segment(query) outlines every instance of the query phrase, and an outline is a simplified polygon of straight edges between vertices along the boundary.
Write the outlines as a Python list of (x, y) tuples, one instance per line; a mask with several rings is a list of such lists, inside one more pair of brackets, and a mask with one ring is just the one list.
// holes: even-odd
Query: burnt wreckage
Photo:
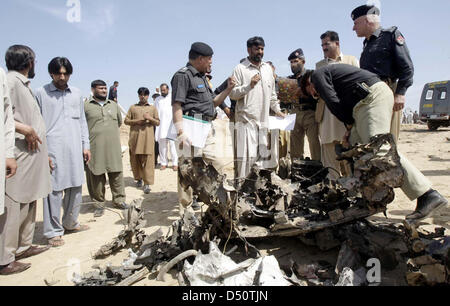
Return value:
[[(200, 158), (186, 159), (181, 162), (179, 168), (179, 181), (184, 188), (191, 187), (199, 202), (206, 204), (207, 208), (199, 221), (192, 211), (187, 210), (183, 218), (173, 223), (171, 232), (165, 235), (160, 231), (150, 236), (145, 236), (142, 231), (143, 215), (139, 208), (131, 207), (128, 213), (128, 227), (111, 243), (102, 247), (94, 257), (101, 258), (113, 254), (122, 248), (131, 248), (136, 258), (131, 266), (111, 267), (77, 278), (76, 285), (97, 285), (132, 284), (152, 272), (159, 272), (158, 279), (163, 280), (166, 272), (183, 260), (201, 253), (206, 254), (211, 248), (211, 243), (221, 244), (224, 254), (231, 254), (237, 246), (227, 251), (230, 241), (242, 241), (247, 254), (260, 252), (249, 241), (274, 237), (299, 237), (304, 243), (318, 246), (322, 251), (341, 246), (336, 267), (321, 265), (299, 266), (294, 263), (287, 270), (293, 274), (288, 280), (297, 285), (301, 282), (298, 277), (306, 279), (315, 285), (333, 285), (329, 279), (339, 280), (338, 284), (363, 284), (365, 280), (358, 283), (356, 279), (365, 272), (362, 259), (379, 258), (384, 268), (394, 269), (401, 259), (399, 253), (405, 258), (416, 257), (408, 262), (409, 273), (407, 277), (408, 285), (448, 283), (448, 250), (435, 241), (424, 242), (415, 229), (404, 226), (385, 225), (380, 227), (364, 219), (380, 212), (386, 212), (387, 205), (395, 199), (394, 188), (402, 186), (404, 173), (392, 134), (374, 136), (369, 144), (359, 145), (338, 154), (339, 158), (348, 162), (352, 169), (354, 176), (341, 178), (336, 182), (327, 180), (328, 170), (318, 162), (282, 159), (278, 173), (254, 167), (247, 178), (234, 181), (228, 180)], [(420, 270), (421, 264), (440, 275), (429, 280), (428, 276)], [(189, 283), (185, 274), (179, 273), (179, 284)], [(427, 247), (434, 242), (437, 255), (428, 251)], [(443, 238), (443, 233), (436, 235), (433, 238)], [(448, 243), (448, 236), (443, 244)]]

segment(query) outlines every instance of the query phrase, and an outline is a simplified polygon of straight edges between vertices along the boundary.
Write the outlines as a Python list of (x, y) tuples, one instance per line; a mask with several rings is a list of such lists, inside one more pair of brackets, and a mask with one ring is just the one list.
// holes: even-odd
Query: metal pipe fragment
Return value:
[(161, 269), (157, 277), (158, 282), (159, 281), (165, 281), (165, 274), (172, 269), (175, 265), (189, 257), (193, 256), (197, 256), (198, 252), (195, 250), (189, 250), (182, 253), (174, 258), (167, 264), (163, 267)]

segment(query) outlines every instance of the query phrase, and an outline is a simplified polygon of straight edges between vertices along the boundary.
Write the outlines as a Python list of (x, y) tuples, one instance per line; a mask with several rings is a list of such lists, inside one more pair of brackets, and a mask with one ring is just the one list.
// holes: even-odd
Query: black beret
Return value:
[(380, 11), (379, 8), (373, 5), (362, 5), (353, 10), (351, 16), (352, 20), (355, 20), (362, 16), (369, 15), (380, 15)]
[(208, 45), (204, 43), (200, 42), (194, 42), (191, 47), (191, 51), (195, 51), (194, 52), (203, 56), (212, 56), (214, 53), (212, 48)]
[(303, 59), (304, 58), (304, 54), (302, 49), (300, 48), (294, 51), (289, 55), (288, 60), (290, 61), (297, 58), (299, 59)]

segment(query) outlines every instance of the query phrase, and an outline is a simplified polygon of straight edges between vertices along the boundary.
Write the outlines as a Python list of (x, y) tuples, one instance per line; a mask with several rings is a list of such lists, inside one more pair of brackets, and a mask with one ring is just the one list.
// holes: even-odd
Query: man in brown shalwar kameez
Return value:
[(148, 88), (141, 88), (138, 90), (139, 100), (140, 100), (138, 104), (131, 106), (124, 122), (125, 124), (130, 126), (129, 149), (130, 147), (130, 161), (134, 177), (137, 182), (137, 186), (140, 187), (144, 184), (144, 193), (150, 193), (150, 185), (154, 184), (155, 157), (154, 146), (154, 127), (159, 126), (160, 122), (157, 109), (148, 103), (150, 92)]

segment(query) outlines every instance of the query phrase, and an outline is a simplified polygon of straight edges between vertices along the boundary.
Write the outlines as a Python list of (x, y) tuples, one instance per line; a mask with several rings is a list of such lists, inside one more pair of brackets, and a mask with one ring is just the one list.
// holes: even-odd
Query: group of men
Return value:
[[(29, 47), (16, 45), (6, 52), (7, 75), (0, 71), (0, 97), (4, 104), (2, 111), (4, 131), (1, 136), (1, 165), (6, 171), (0, 178), (7, 181), (0, 205), (0, 274), (7, 275), (27, 270), (31, 265), (17, 261), (44, 252), (51, 246), (62, 246), (64, 234), (85, 231), (90, 227), (78, 223), (85, 170), (89, 193), (97, 208), (94, 214), (98, 217), (104, 213), (106, 174), (109, 180), (115, 206), (126, 210), (121, 146), (119, 129), (122, 119), (117, 100), (117, 82), (112, 89), (113, 101), (107, 98), (108, 88), (103, 80), (92, 81), (92, 97), (83, 103), (80, 91), (68, 84), (73, 68), (68, 58), (57, 57), (49, 63), (48, 69), (52, 81), (34, 92), (30, 89), (30, 81), (34, 76), (35, 54)], [(167, 84), (160, 85), (161, 96), (156, 99), (154, 105), (149, 104), (150, 91), (143, 87), (138, 90), (139, 102), (130, 108), (123, 123), (130, 126), (130, 160), (136, 185), (148, 193), (154, 181), (155, 151), (155, 139), (159, 142), (162, 171), (168, 167), (167, 151), (170, 147), (175, 172), (178, 170), (178, 156), (184, 158), (200, 156), (219, 171), (224, 168), (215, 142), (219, 141), (213, 123), (203, 148), (194, 147), (185, 130), (183, 119), (188, 116), (212, 123), (216, 117), (216, 107), (221, 107), (232, 120), (236, 179), (245, 179), (254, 165), (266, 169), (277, 168), (278, 157), (273, 152), (279, 140), (273, 141), (268, 126), (270, 113), (283, 119), (287, 114), (282, 111), (277, 94), (277, 80), (273, 66), (263, 61), (265, 45), (263, 37), (252, 37), (247, 42), (248, 57), (240, 61), (226, 81), (214, 91), (207, 76), (211, 74), (213, 48), (202, 42), (192, 44), (187, 65), (176, 72), (171, 81), (171, 95)], [(316, 66), (316, 71), (305, 69), (305, 55), (299, 48), (288, 56), (294, 76), (298, 84), (299, 101), (290, 107), (290, 112), (296, 115), (296, 124), (291, 136), (290, 154), (292, 158), (304, 158), (304, 136), (308, 137), (312, 159), (322, 162), (330, 170), (330, 179), (334, 180), (351, 173), (336, 160), (335, 145), (339, 141), (345, 144), (366, 143), (377, 134), (391, 133), (398, 140), (401, 111), (404, 107), (406, 90), (411, 86), (414, 70), (404, 38), (397, 28), (381, 29), (378, 10), (375, 6), (363, 5), (353, 11), (354, 29), (359, 37), (365, 37), (364, 48), (359, 64), (357, 58), (341, 54), (339, 38), (337, 32), (329, 31), (320, 36), (325, 57)], [(417, 199), (417, 209), (407, 217), (407, 222), (416, 223), (448, 204), (447, 200), (431, 187), (431, 183), (402, 155), (401, 162), (405, 172), (405, 181), (402, 189), (411, 200)], [(32, 246), (36, 214), (36, 200), (44, 198), (44, 236), (48, 239), (49, 247)], [(180, 213), (193, 203), (192, 189), (178, 183)], [(223, 103), (228, 96), (232, 101), (231, 107)], [(170, 134), (176, 129), (176, 143)], [(61, 207), (65, 211), (61, 220)]]
[[(20, 262), (19, 260), (40, 254), (52, 247), (58, 247), (64, 245), (63, 235), (89, 230), (89, 226), (80, 224), (78, 220), (82, 198), (82, 186), (86, 176), (89, 193), (97, 208), (95, 215), (101, 216), (105, 208), (105, 187), (107, 174), (116, 208), (126, 209), (121, 147), (119, 129), (122, 122), (120, 110), (117, 103), (107, 99), (108, 90), (105, 82), (101, 80), (92, 81), (92, 97), (84, 102), (80, 90), (68, 84), (73, 71), (73, 66), (67, 58), (57, 57), (51, 60), (47, 67), (52, 82), (34, 91), (30, 88), (30, 81), (35, 75), (35, 53), (31, 48), (21, 45), (13, 45), (7, 51), (5, 57), (8, 74), (0, 69), (1, 96), (4, 103), (3, 114), (2, 164), (6, 170), (2, 175), (3, 182), (0, 203), (0, 275), (8, 275), (21, 272), (29, 268), (30, 264)], [(43, 234), (48, 240), (48, 245), (44, 247), (32, 246), (35, 227), (37, 200), (43, 199)], [(61, 218), (61, 207), (64, 213)]]
[[(316, 64), (316, 71), (304, 69), (306, 61), (302, 49), (295, 50), (288, 56), (294, 76), (289, 77), (298, 80), (299, 101), (290, 107), (296, 118), (295, 127), (291, 134), (290, 154), (292, 158), (304, 158), (303, 143), (306, 134), (310, 143), (311, 159), (321, 161), (325, 167), (330, 169), (329, 179), (335, 180), (342, 176), (351, 175), (350, 170), (337, 160), (335, 146), (338, 142), (346, 145), (369, 142), (370, 138), (378, 134), (391, 133), (397, 143), (399, 136), (402, 110), (405, 104), (405, 93), (413, 83), (414, 68), (404, 37), (396, 27), (383, 29), (380, 24), (380, 10), (374, 5), (364, 5), (353, 10), (351, 17), (354, 22), (354, 30), (358, 37), (364, 37), (364, 48), (359, 62), (355, 57), (341, 54), (339, 36), (335, 31), (327, 31), (320, 37), (325, 58)], [(183, 115), (201, 118), (211, 123), (215, 117), (214, 109), (218, 106), (228, 111), (222, 104), (227, 95), (231, 101), (231, 118), (233, 122), (235, 172), (238, 179), (246, 178), (253, 166), (268, 169), (273, 168), (273, 141), (269, 140), (268, 122), (270, 113), (282, 118), (286, 116), (281, 110), (276, 91), (277, 78), (272, 64), (263, 61), (265, 44), (262, 37), (252, 37), (247, 42), (248, 57), (242, 60), (233, 71), (232, 76), (214, 91), (209, 84), (207, 77), (211, 72), (213, 50), (208, 44), (197, 42), (192, 45), (189, 55), (189, 63), (175, 74), (172, 80), (172, 101), (174, 116), (173, 120), (178, 134), (177, 142), (188, 149), (183, 151), (183, 156), (202, 156), (205, 161), (220, 169), (220, 160), (213, 148), (217, 139), (214, 135), (214, 124), (203, 149), (193, 148), (183, 129)], [(401, 162), (405, 172), (405, 180), (402, 189), (411, 201), (418, 199), (415, 211), (406, 218), (409, 223), (417, 223), (447, 205), (448, 201), (438, 192), (432, 189), (431, 182), (401, 154)], [(179, 184), (180, 211), (192, 203), (192, 190), (188, 187), (184, 188)]]

